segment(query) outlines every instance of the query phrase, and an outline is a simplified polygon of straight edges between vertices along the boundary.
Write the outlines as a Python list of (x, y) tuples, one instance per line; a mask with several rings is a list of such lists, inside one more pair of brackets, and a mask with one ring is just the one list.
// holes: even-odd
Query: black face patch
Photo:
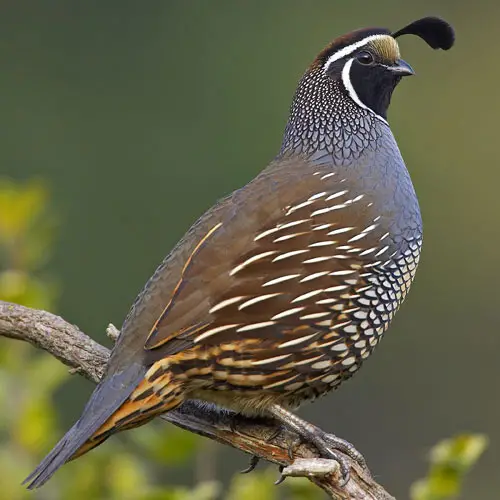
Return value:
[[(348, 98), (353, 99), (353, 97), (343, 81), (342, 77), (342, 73), (346, 64), (353, 59), (348, 76), (351, 85), (361, 103), (370, 109), (379, 116), (386, 119), (388, 109), (393, 91), (401, 79), (401, 76), (392, 72), (387, 68), (388, 64), (394, 64), (382, 59), (382, 55), (373, 51), (367, 46), (359, 48), (356, 52), (331, 63), (327, 70), (327, 75), (331, 78), (341, 83)], [(371, 56), (371, 62), (369, 59), (365, 54)]]
[(385, 119), (387, 116), (387, 112), (394, 89), (402, 77), (390, 71), (387, 67), (376, 62), (371, 65), (364, 65), (355, 58), (351, 66), (349, 76), (352, 87), (356, 93), (360, 101), (378, 115)]

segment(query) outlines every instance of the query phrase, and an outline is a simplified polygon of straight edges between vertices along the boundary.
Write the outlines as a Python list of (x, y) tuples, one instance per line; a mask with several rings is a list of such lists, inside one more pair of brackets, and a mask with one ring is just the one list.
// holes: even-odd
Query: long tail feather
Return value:
[[(80, 418), (36, 468), (25, 480), (22, 484), (28, 484), (28, 489), (35, 489), (46, 483), (58, 469), (77, 454), (80, 455), (104, 441), (107, 436), (103, 436), (90, 443), (85, 444), (98, 430), (120, 407), (127, 399), (143, 378), (145, 373), (145, 368), (137, 364), (133, 364), (123, 371), (115, 373), (101, 381), (93, 393)], [(82, 452), (78, 451), (82, 448)]]

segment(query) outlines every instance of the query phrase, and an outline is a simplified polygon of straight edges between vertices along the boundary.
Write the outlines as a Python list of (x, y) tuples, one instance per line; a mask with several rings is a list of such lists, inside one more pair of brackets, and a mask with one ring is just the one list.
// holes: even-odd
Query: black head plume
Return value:
[(439, 49), (448, 50), (453, 46), (455, 39), (455, 35), (454, 30), (451, 25), (442, 19), (437, 17), (425, 17), (411, 23), (391, 35), (395, 38), (407, 34), (416, 35), (425, 41), (428, 45), (434, 49)]

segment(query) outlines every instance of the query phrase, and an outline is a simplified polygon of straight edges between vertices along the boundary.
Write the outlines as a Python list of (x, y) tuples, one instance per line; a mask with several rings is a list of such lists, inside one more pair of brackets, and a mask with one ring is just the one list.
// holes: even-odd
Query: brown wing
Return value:
[(204, 226), (183, 265), (175, 285), (145, 344), (151, 360), (157, 360), (197, 346), (211, 346), (243, 341), (240, 347), (246, 349), (253, 345), (253, 356), (269, 357), (269, 350), (278, 345), (291, 347), (307, 340), (312, 344), (321, 332), (329, 332), (348, 321), (343, 311), (357, 288), (367, 285), (364, 266), (383, 258), (390, 248), (381, 241), (386, 237), (383, 218), (377, 212), (369, 193), (354, 192), (347, 180), (340, 177), (327, 166), (315, 166), (304, 162), (299, 170), (295, 161), (278, 169), (272, 168), (224, 202), (225, 206), (203, 222)]

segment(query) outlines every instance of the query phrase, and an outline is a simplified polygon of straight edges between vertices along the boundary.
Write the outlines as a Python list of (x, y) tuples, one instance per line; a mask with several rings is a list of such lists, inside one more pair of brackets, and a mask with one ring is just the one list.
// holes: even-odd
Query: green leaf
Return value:
[(488, 441), (486, 436), (479, 434), (463, 434), (452, 438), (441, 441), (431, 449), (430, 454), (431, 466), (427, 477), (414, 483), (411, 488), (411, 500), (442, 500), (456, 498), (460, 493), (465, 476), (476, 463), (487, 447)]

